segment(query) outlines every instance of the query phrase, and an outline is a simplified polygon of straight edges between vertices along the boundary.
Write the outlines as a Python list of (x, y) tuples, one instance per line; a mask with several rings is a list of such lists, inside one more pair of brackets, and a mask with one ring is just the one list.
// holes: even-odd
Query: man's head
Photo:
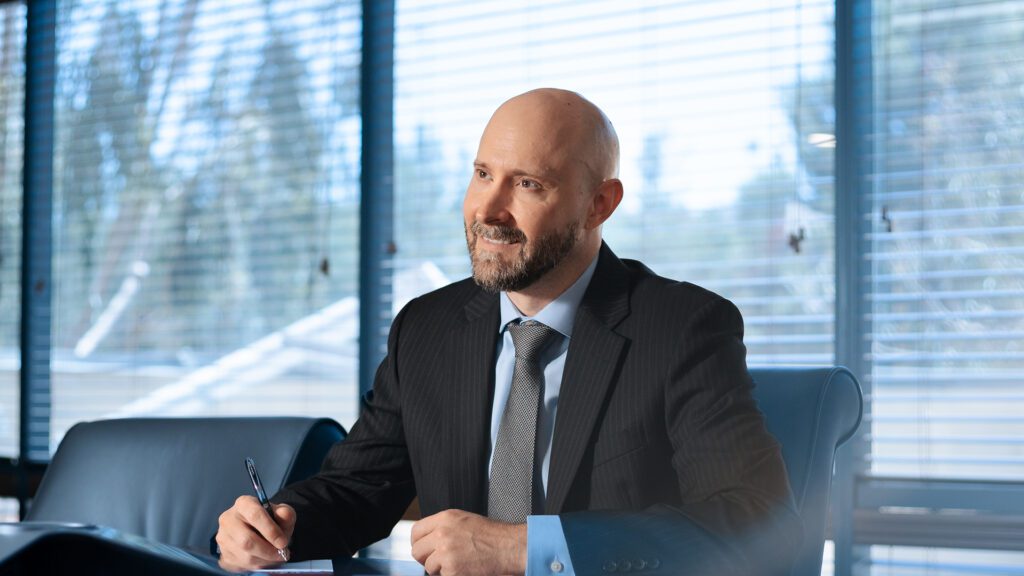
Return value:
[(508, 100), (497, 109), (484, 130), (464, 204), (466, 235), (476, 283), (488, 290), (518, 292), (539, 284), (558, 294), (577, 277), (597, 253), (601, 240), (601, 225), (615, 209), (622, 197), (622, 185), (617, 179), (619, 147), (617, 137), (609, 120), (595, 105), (573, 92), (549, 88), (534, 90)]

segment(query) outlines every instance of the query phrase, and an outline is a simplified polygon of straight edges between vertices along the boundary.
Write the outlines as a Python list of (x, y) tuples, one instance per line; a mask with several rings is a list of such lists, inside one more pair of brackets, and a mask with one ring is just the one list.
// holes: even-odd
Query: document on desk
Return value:
[(313, 560), (311, 561), (288, 563), (272, 569), (266, 569), (250, 573), (254, 575), (272, 575), (281, 574), (334, 575), (334, 570), (332, 560)]
[(421, 576), (425, 574), (422, 566), (415, 562), (397, 560), (354, 558), (341, 558), (333, 561), (329, 560), (318, 560), (285, 564), (273, 569), (268, 569), (250, 573), (256, 575), (299, 574), (319, 574), (339, 576)]

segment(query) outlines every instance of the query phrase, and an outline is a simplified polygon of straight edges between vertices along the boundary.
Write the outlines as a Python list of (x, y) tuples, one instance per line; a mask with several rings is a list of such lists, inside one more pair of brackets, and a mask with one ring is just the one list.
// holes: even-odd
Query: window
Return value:
[(1024, 394), (1021, 389), (1024, 360), (1024, 181), (1024, 46), (1024, 7), (1018, 1), (976, 2), (938, 0), (929, 2), (873, 3), (874, 117), (870, 129), (875, 151), (864, 220), (871, 223), (868, 238), (871, 273), (868, 297), (871, 327), (870, 374), (874, 397), (872, 473), (899, 476), (1019, 480), (1024, 474)]
[(395, 99), (396, 214), (395, 311), (409, 298), (469, 274), (460, 207), (480, 134), (491, 112), (509, 96), (536, 87), (555, 86), (578, 91), (602, 107), (616, 125), (622, 148), (621, 176), (627, 189), (624, 201), (605, 229), (605, 238), (619, 256), (641, 259), (660, 274), (701, 284), (734, 300), (745, 315), (750, 363), (830, 363), (833, 359), (833, 72), (833, 4), (827, 0), (806, 2), (707, 2), (632, 4), (611, 1), (534, 3), (470, 2), (442, 3), (398, 2), (396, 14)]
[[(349, 426), (356, 416), (359, 280), (361, 3), (354, 0), (233, 0), (229, 2), (83, 0), (59, 3), (54, 174), (51, 447), (77, 420), (128, 415), (329, 414)], [(744, 313), (750, 364), (830, 364), (836, 357), (834, 138), (835, 3), (829, 0), (644, 2), (595, 1), (397, 0), (394, 30), (394, 203), (380, 212), (394, 228), (395, 251), (381, 289), (395, 314), (408, 299), (469, 274), (460, 209), (479, 135), (492, 110), (510, 95), (544, 85), (578, 90), (605, 110), (619, 129), (626, 198), (604, 233), (618, 255), (642, 260), (662, 275), (701, 284), (735, 301)], [(851, 0), (855, 18), (852, 56), (859, 80), (872, 83), (867, 114), (857, 119), (860, 207), (838, 217), (858, 219), (865, 231), (858, 239), (866, 271), (857, 279), (865, 329), (850, 331), (867, 346), (859, 376), (872, 394), (864, 440), (870, 448), (858, 498), (896, 476), (904, 495), (932, 482), (954, 480), (941, 490), (981, 492), (989, 481), (1010, 493), (1023, 487), (1024, 249), (1024, 4), (1007, 0)], [(17, 457), (25, 5), (0, 3), (0, 454)], [(1001, 552), (933, 548), (935, 540), (872, 548), (872, 574), (916, 573), (925, 567), (985, 573), (1020, 564), (1020, 549)], [(981, 522), (991, 509), (959, 514)], [(385, 331), (391, 317), (384, 313), (373, 325)], [(879, 520), (859, 512), (858, 528)], [(861, 317), (840, 309), (841, 321)]]
[(15, 522), (19, 520), (19, 507), (17, 499), (11, 498), (0, 498), (0, 522)]
[[(19, 431), (19, 377), (20, 363), (19, 340), (19, 321), (21, 313), (21, 244), (22, 168), (24, 125), (24, 57), (26, 10), (24, 4), (2, 4), (0, 8), (0, 457), (17, 456)], [(5, 515), (0, 506), (0, 518)]]
[[(1024, 556), (1017, 537), (1024, 470), (1024, 394), (1020, 393), (1024, 354), (1024, 225), (1022, 109), (1024, 102), (1024, 5), (1009, 1), (922, 0), (910, 2), (860, 2), (860, 28), (872, 33), (857, 35), (858, 66), (870, 66), (873, 85), (869, 113), (858, 120), (865, 148), (861, 215), (866, 272), (863, 278), (867, 351), (861, 377), (871, 390), (870, 449), (866, 472), (873, 474), (857, 490), (865, 505), (856, 518), (861, 535), (880, 530), (886, 535), (868, 542), (902, 545), (872, 547), (870, 554), (875, 574), (952, 573), (1002, 574), (1018, 571)], [(957, 546), (961, 548), (921, 548), (917, 546)]]
[(922, 548), (875, 546), (871, 556), (871, 575), (876, 576), (916, 576), (922, 574), (950, 575), (955, 574), (991, 575), (1019, 574), (1019, 567), (1024, 564), (1024, 554), (1017, 552), (974, 551), (939, 548)]
[(299, 3), (248, 1), (223, 2), (86, 0), (59, 4), (55, 139), (52, 448), (71, 424), (86, 418), (162, 415), (299, 414), (329, 415), (350, 426), (355, 416), (356, 392), (358, 208), (360, 3), (353, 0), (322, 0)]

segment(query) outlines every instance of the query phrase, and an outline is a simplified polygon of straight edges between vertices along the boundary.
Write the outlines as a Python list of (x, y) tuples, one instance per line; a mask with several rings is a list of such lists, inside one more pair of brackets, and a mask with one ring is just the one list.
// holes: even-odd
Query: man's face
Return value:
[(580, 241), (586, 215), (589, 192), (584, 190), (585, 173), (580, 162), (571, 156), (573, 151), (565, 130), (550, 129), (541, 122), (526, 120), (499, 110), (484, 132), (464, 202), (465, 231), (475, 282), (489, 291), (519, 291), (534, 283), (570, 255)]

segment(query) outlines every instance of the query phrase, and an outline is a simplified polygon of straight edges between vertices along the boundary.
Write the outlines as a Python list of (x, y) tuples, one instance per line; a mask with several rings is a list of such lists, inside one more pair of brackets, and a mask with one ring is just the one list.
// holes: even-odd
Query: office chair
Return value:
[(243, 418), (150, 418), (108, 420), (76, 424), (67, 432), (46, 472), (26, 517), (30, 521), (57, 521), (103, 525), (170, 545), (208, 551), (211, 537), (217, 531), (219, 515), (241, 495), (254, 493), (243, 460), (245, 456), (254, 458), (269, 496), (288, 483), (316, 474), (329, 448), (347, 434), (335, 420), (291, 417), (247, 417)]
[(860, 423), (863, 410), (862, 395), (859, 383), (848, 369), (841, 367), (823, 368), (751, 368), (750, 373), (756, 384), (754, 394), (766, 419), (768, 429), (780, 442), (798, 512), (804, 524), (804, 540), (796, 562), (790, 574), (794, 576), (816, 576), (820, 574), (835, 452), (838, 446), (853, 436)]

